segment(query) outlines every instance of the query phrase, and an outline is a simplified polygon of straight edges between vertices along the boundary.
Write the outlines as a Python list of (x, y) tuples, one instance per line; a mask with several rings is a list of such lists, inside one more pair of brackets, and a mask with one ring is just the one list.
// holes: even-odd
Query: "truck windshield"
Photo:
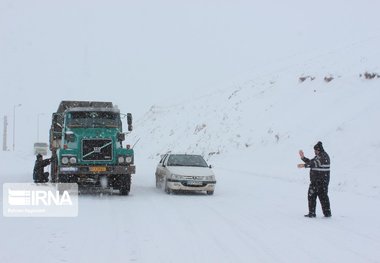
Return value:
[(120, 122), (120, 117), (119, 113), (112, 112), (98, 111), (92, 111), (88, 112), (82, 111), (77, 112), (68, 112), (66, 120), (67, 126), (71, 128), (80, 127), (115, 127), (115, 128), (119, 127)]
[(170, 155), (167, 164), (169, 166), (186, 166), (203, 167), (207, 167), (207, 164), (203, 157), (199, 155), (195, 155), (177, 154), (172, 154), (174, 155)]

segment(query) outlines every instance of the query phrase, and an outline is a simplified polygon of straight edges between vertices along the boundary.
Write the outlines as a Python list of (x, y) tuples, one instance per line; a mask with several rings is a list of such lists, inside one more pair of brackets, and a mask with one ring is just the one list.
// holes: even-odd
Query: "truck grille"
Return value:
[(82, 149), (83, 153), (82, 157), (84, 161), (99, 161), (112, 160), (112, 140), (110, 139), (86, 139), (82, 140)]

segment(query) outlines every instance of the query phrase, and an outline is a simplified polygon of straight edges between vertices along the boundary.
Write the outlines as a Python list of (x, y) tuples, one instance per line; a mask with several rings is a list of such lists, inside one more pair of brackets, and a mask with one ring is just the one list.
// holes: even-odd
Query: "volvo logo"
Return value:
[(101, 151), (101, 147), (94, 147), (94, 152), (96, 153), (100, 153)]

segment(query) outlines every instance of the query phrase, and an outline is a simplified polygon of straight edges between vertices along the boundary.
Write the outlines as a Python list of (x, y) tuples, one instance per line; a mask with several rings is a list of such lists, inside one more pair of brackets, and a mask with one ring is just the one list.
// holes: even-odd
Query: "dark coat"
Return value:
[(35, 161), (35, 164), (33, 172), (33, 180), (39, 182), (43, 180), (44, 176), (44, 167), (48, 166), (51, 162), (51, 159), (47, 159), (43, 160), (44, 159), (39, 159)]
[(305, 157), (301, 159), (305, 162), (305, 168), (310, 168), (310, 181), (313, 182), (324, 182), (328, 184), (330, 179), (330, 160), (329, 155), (324, 151), (322, 151), (312, 159), (311, 160)]
[(317, 196), (320, 200), (323, 212), (326, 217), (330, 217), (331, 215), (330, 203), (328, 195), (328, 187), (330, 179), (330, 159), (328, 154), (322, 149), (313, 159), (309, 159), (305, 157), (301, 159), (305, 162), (305, 168), (310, 168), (310, 184), (308, 194), (308, 198), (309, 214), (310, 214), (315, 216), (316, 204)]

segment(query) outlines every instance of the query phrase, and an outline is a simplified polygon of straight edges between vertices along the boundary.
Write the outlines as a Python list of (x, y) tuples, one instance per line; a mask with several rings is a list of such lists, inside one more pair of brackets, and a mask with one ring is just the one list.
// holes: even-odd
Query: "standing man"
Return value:
[(49, 178), (49, 174), (48, 172), (44, 172), (44, 167), (45, 167), (51, 163), (51, 159), (47, 159), (43, 160), (43, 158), (41, 154), (39, 154), (36, 156), (35, 167), (34, 165), (33, 175), (33, 179), (35, 183), (45, 183), (49, 181), (48, 176)]
[(325, 152), (323, 147), (322, 142), (319, 141), (314, 147), (314, 151), (316, 156), (311, 160), (305, 157), (302, 150), (299, 151), (299, 154), (304, 164), (297, 164), (298, 168), (310, 168), (310, 184), (308, 192), (308, 201), (309, 213), (304, 216), (312, 218), (316, 216), (316, 201), (317, 197), (319, 198), (324, 216), (327, 217), (331, 217), (331, 212), (329, 199), (328, 194), (328, 187), (330, 179), (330, 160), (329, 155)]

